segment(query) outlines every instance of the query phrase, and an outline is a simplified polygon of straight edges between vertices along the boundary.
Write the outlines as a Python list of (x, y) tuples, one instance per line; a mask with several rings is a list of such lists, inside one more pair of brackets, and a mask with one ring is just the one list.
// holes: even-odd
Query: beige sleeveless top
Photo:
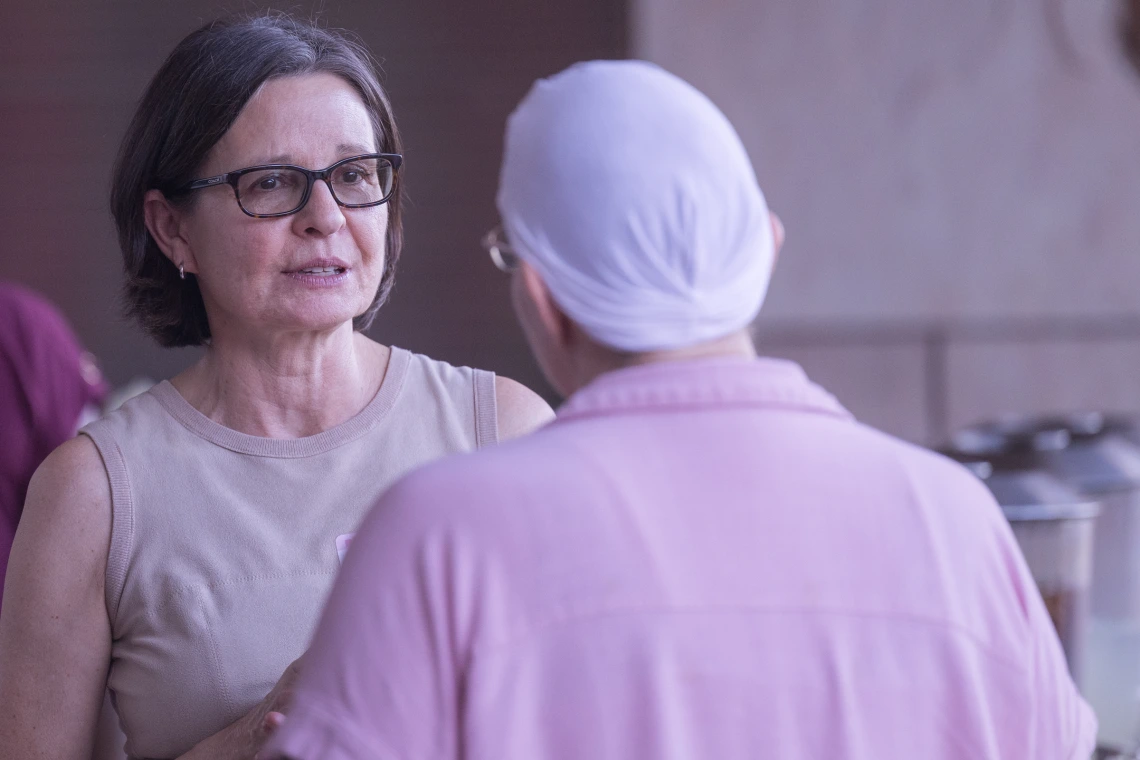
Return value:
[(412, 468), (449, 453), (471, 450), (497, 440), (494, 374), (449, 365), (393, 347), (386, 375), (375, 398), (355, 417), (318, 435), (297, 439), (270, 439), (245, 435), (215, 423), (194, 408), (166, 381), (81, 431), (95, 441), (112, 485), (113, 524), (106, 576), (106, 598), (113, 638), (109, 685), (132, 758), (173, 758), (241, 717), (268, 693), (287, 666), (305, 650), (340, 563), (340, 551), (371, 505), (388, 485)]

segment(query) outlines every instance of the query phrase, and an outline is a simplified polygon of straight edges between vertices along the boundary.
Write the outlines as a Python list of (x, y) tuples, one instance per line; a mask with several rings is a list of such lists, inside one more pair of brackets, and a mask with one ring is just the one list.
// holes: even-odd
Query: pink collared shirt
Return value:
[(950, 461), (859, 424), (794, 364), (771, 360), (718, 359), (630, 368), (603, 376), (571, 398), (552, 425), (525, 439), (431, 465), (400, 482), (382, 498), (356, 536), (307, 658), (295, 703), (270, 749), (300, 760), (741, 760), (748, 758), (847, 760), (1087, 759), (1094, 748), (1095, 720), (1073, 685), (1050, 621), (1001, 512), (980, 482)]

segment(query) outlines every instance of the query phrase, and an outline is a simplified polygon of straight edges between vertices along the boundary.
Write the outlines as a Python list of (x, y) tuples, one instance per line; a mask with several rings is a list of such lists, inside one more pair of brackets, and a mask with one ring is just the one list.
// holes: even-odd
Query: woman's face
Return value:
[[(181, 225), (191, 260), (185, 268), (197, 276), (215, 337), (228, 330), (263, 333), (329, 331), (367, 310), (376, 294), (384, 268), (388, 205), (354, 209), (339, 207), (325, 182), (316, 181), (306, 207), (293, 215), (276, 218), (250, 218), (239, 208), (230, 185), (199, 190)], [(250, 100), (229, 130), (211, 151), (199, 176), (208, 177), (262, 164), (292, 164), (311, 169), (324, 169), (342, 158), (378, 151), (369, 114), (357, 91), (340, 77), (323, 73), (268, 80)]]

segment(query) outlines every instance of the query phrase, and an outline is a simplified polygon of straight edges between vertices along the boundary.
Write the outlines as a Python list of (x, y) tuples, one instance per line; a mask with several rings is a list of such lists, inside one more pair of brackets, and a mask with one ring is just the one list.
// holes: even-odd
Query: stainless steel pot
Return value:
[(1089, 616), (1095, 520), (1099, 512), (1098, 501), (1083, 495), (1040, 465), (1039, 449), (1053, 444), (1043, 438), (1035, 443), (1023, 437), (978, 428), (964, 436), (955, 438), (955, 444), (941, 451), (968, 467), (986, 483), (1008, 520), (1048, 610), (1062, 644), (1074, 680), (1080, 683), (1083, 672)]
[(1118, 746), (1134, 747), (1140, 732), (1140, 430), (1126, 420), (1093, 413), (1033, 418), (1009, 419), (968, 428), (954, 438), (957, 448), (974, 451), (993, 445), (993, 440), (1014, 441), (1027, 458), (1102, 506), (1094, 540), (1093, 569), (1087, 648), (1084, 658), (1082, 688), (1099, 716), (1101, 741)]

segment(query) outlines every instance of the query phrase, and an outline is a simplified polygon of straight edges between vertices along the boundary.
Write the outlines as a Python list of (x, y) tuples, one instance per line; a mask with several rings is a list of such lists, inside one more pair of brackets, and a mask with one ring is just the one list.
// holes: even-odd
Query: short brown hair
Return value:
[[(376, 64), (362, 44), (343, 33), (317, 27), (282, 12), (255, 16), (234, 16), (207, 24), (180, 41), (148, 85), (122, 142), (114, 168), (111, 193), (111, 208), (117, 227), (126, 276), (124, 292), (127, 313), (164, 347), (199, 345), (209, 341), (210, 329), (203, 300), (195, 277), (180, 278), (176, 267), (161, 251), (145, 226), (143, 199), (146, 192), (155, 188), (167, 194), (193, 180), (212, 147), (223, 137), (256, 90), (270, 78), (321, 72), (338, 75), (357, 90), (370, 114), (379, 152), (403, 153), (388, 97), (378, 82)], [(402, 244), (401, 185), (398, 176), (389, 206), (385, 267), (378, 290), (368, 310), (353, 319), (355, 330), (366, 330), (390, 292)]]

